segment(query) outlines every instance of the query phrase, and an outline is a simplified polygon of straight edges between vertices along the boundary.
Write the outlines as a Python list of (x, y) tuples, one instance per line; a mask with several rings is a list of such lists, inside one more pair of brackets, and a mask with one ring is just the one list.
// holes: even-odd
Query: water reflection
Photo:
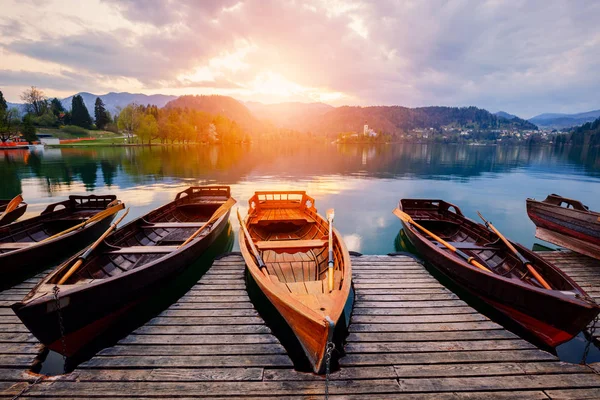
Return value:
[[(0, 163), (0, 198), (9, 198), (22, 191), (31, 205), (27, 214), (34, 215), (54, 197), (83, 192), (116, 193), (133, 208), (128, 218), (134, 218), (170, 200), (175, 193), (187, 185), (216, 183), (232, 185), (232, 193), (239, 200), (243, 212), (246, 200), (258, 189), (304, 189), (317, 199), (317, 206), (321, 209), (336, 207), (336, 224), (348, 241), (350, 249), (368, 254), (393, 252), (391, 241), (400, 225), (390, 211), (401, 197), (421, 197), (442, 198), (455, 203), (469, 216), (475, 217), (478, 209), (491, 218), (500, 230), (529, 246), (533, 244), (534, 227), (526, 217), (524, 200), (528, 197), (544, 198), (547, 194), (555, 192), (582, 200), (593, 209), (600, 209), (598, 186), (589, 184), (600, 182), (600, 150), (571, 147), (531, 147), (463, 146), (434, 144), (308, 146), (274, 144), (269, 146), (258, 145), (151, 147), (102, 147), (47, 149), (42, 152), (4, 151)], [(231, 219), (235, 229), (237, 221)]]

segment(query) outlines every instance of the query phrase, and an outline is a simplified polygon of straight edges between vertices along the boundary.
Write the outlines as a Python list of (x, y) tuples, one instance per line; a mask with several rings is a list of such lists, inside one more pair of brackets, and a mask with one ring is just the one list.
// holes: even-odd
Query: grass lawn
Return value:
[(38, 134), (50, 134), (54, 137), (60, 139), (74, 139), (82, 137), (94, 137), (99, 139), (102, 138), (110, 138), (121, 137), (121, 134), (116, 134), (112, 132), (108, 131), (96, 130), (86, 130), (87, 133), (84, 135), (73, 134), (65, 132), (57, 128), (38, 128), (37, 131)]

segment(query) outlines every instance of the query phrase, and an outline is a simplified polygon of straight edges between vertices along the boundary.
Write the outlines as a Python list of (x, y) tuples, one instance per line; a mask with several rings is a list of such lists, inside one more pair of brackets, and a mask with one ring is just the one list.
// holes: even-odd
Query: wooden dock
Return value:
[[(595, 367), (561, 363), (557, 358), (509, 332), (476, 311), (443, 286), (412, 258), (405, 256), (353, 256), (353, 272), (356, 294), (345, 357), (340, 360), (341, 369), (331, 375), (330, 394), (332, 398), (365, 399), (385, 399), (389, 398), (435, 400), (480, 399), (600, 399), (600, 374), (594, 371)], [(70, 374), (31, 385), (35, 377), (26, 374), (41, 347), (5, 306), (25, 293), (32, 280), (2, 293), (0, 335), (2, 346), (0, 370), (0, 397), (13, 397), (25, 389), (22, 398), (197, 398), (324, 398), (325, 378), (313, 374), (296, 372), (283, 347), (262, 320), (247, 295), (242, 257), (230, 255), (216, 261), (211, 268), (185, 296), (159, 315), (112, 347), (103, 350)], [(592, 276), (586, 268), (573, 265), (585, 280)], [(596, 267), (596, 275), (600, 281), (600, 268)], [(567, 257), (564, 252), (551, 257)], [(566, 258), (558, 260), (569, 264)]]

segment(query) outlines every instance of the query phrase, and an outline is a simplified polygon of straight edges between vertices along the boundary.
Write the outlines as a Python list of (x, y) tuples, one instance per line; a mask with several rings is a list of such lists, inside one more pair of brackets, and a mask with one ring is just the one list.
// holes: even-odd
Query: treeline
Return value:
[(600, 146), (600, 117), (594, 121), (586, 123), (580, 126), (575, 128), (569, 133), (556, 135), (555, 143), (557, 145), (568, 144), (586, 146)]
[(119, 129), (128, 135), (129, 141), (138, 141), (142, 144), (152, 144), (153, 140), (163, 144), (168, 143), (172, 144), (176, 142), (181, 143), (238, 143), (250, 140), (249, 135), (234, 121), (222, 115), (214, 115), (201, 111), (184, 108), (171, 107), (159, 108), (153, 105), (145, 105), (130, 104), (120, 111), (117, 121)]
[(312, 129), (320, 134), (335, 135), (341, 132), (355, 131), (360, 133), (365, 122), (374, 130), (397, 136), (415, 129), (423, 129), (432, 128), (440, 131), (443, 127), (450, 128), (481, 130), (535, 130), (539, 129), (533, 124), (520, 118), (508, 119), (495, 115), (486, 110), (475, 107), (432, 107), (410, 108), (398, 106), (381, 106), (363, 107), (345, 106), (333, 109), (315, 120), (312, 124)]
[[(96, 100), (93, 120), (80, 94), (72, 97), (71, 110), (66, 110), (58, 98), (49, 99), (45, 96), (44, 92), (33, 86), (24, 91), (21, 98), (24, 103), (24, 116), (20, 116), (21, 112), (15, 108), (9, 109), (3, 95), (0, 90), (0, 140), (4, 142), (15, 139), (20, 135), (24, 139), (30, 142), (37, 140), (36, 127), (55, 128), (63, 128), (67, 132), (86, 134), (85, 129), (96, 129), (117, 131), (116, 122), (106, 109), (102, 100), (98, 96)], [(80, 129), (72, 129), (77, 126)]]

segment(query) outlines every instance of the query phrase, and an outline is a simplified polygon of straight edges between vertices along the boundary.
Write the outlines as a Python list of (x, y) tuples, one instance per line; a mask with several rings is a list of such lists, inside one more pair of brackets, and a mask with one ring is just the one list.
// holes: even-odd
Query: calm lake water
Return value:
[[(247, 209), (247, 200), (255, 190), (305, 190), (316, 199), (316, 206), (322, 212), (333, 206), (336, 211), (334, 223), (344, 236), (349, 249), (366, 254), (385, 254), (396, 251), (395, 239), (401, 226), (399, 221), (391, 212), (400, 198), (441, 198), (458, 205), (467, 216), (477, 220), (477, 209), (508, 236), (530, 247), (537, 241), (534, 237), (535, 227), (526, 215), (525, 198), (542, 199), (551, 192), (581, 200), (592, 209), (600, 209), (600, 155), (598, 149), (586, 151), (579, 148), (422, 145), (417, 144), (369, 146), (352, 145), (338, 146), (287, 146), (261, 145), (240, 146), (124, 148), (79, 148), (47, 149), (42, 152), (12, 151), (0, 152), (0, 198), (9, 198), (21, 192), (29, 204), (28, 215), (36, 215), (47, 205), (71, 194), (98, 193), (115, 193), (132, 209), (125, 221), (133, 219), (173, 199), (176, 193), (191, 185), (216, 184), (230, 184), (243, 216)], [(231, 219), (234, 232), (239, 228), (234, 212)]]
[[(192, 185), (229, 184), (243, 216), (246, 212), (248, 198), (257, 190), (305, 190), (316, 199), (316, 206), (323, 214), (327, 208), (335, 208), (335, 225), (343, 235), (349, 249), (366, 254), (383, 254), (405, 250), (399, 246), (400, 222), (391, 212), (400, 198), (441, 198), (459, 206), (464, 214), (476, 220), (478, 210), (509, 237), (531, 248), (535, 242), (553, 247), (534, 238), (535, 227), (526, 215), (525, 198), (542, 199), (551, 192), (578, 199), (592, 209), (600, 210), (600, 149), (586, 150), (579, 148), (470, 146), (413, 144), (369, 146), (353, 145), (312, 146), (308, 145), (255, 144), (246, 146), (77, 148), (49, 149), (37, 152), (21, 151), (0, 151), (0, 198), (10, 198), (21, 192), (29, 205), (26, 217), (36, 215), (50, 203), (58, 201), (71, 194), (117, 194), (131, 209), (125, 221), (135, 218), (173, 199), (176, 193)], [(176, 300), (202, 275), (205, 266), (200, 265), (180, 278), (163, 302), (147, 309), (147, 314), (132, 325), (132, 329)], [(210, 259), (219, 253), (238, 249), (237, 237), (238, 224), (233, 211), (229, 233), (211, 251)], [(562, 359), (579, 362), (583, 342), (581, 336), (557, 351)], [(47, 372), (62, 370), (61, 363), (52, 362)], [(590, 360), (600, 361), (598, 350), (590, 352)], [(48, 358), (60, 359), (55, 353)]]

